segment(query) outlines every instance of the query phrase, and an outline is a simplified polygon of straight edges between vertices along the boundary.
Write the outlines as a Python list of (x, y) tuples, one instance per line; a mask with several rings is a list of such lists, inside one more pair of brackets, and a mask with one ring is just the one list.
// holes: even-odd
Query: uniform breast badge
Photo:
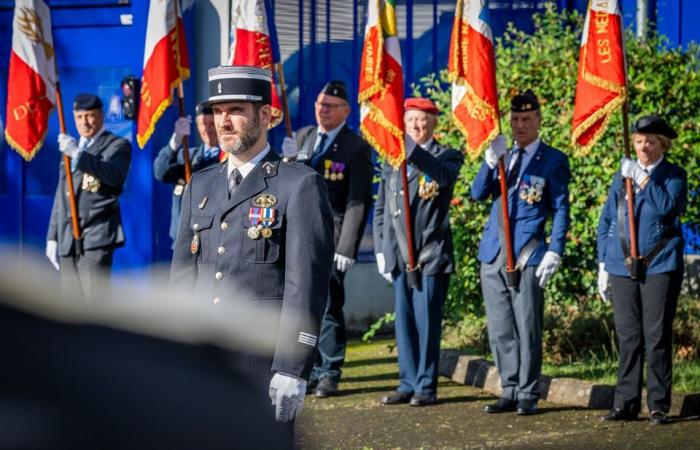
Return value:
[(96, 193), (100, 190), (101, 185), (100, 181), (92, 175), (84, 173), (82, 178), (81, 189), (89, 192)]
[(545, 184), (545, 179), (541, 177), (529, 175), (523, 175), (523, 176), (519, 185), (519, 198), (529, 204), (533, 204), (537, 202), (541, 201)]
[(425, 200), (429, 200), (438, 196), (439, 192), (439, 188), (438, 184), (427, 175), (421, 174), (419, 179), (419, 183), (418, 194), (421, 199)]
[(199, 251), (200, 245), (200, 240), (199, 233), (195, 231), (193, 238), (191, 242), (190, 249), (192, 255), (197, 255)]
[(253, 205), (260, 208), (269, 208), (277, 204), (278, 200), (274, 195), (264, 193), (259, 195), (252, 200)]
[(209, 199), (205, 196), (200, 202), (198, 205), (199, 210), (200, 209), (203, 209), (205, 206), (208, 200)]

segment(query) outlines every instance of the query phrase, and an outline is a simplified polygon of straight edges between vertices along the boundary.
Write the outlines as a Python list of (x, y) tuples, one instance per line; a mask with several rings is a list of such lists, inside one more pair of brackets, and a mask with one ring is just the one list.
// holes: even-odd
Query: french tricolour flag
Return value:
[(453, 120), (466, 139), (466, 152), (473, 158), (479, 155), (500, 131), (499, 125), (494, 46), (491, 28), (488, 22), (488, 7), (487, 0), (458, 0), (450, 43), (448, 66), (449, 78), (452, 83), (452, 102)]
[(53, 44), (50, 11), (44, 0), (16, 0), (13, 21), (12, 48), (9, 65), (5, 138), (10, 146), (20, 153), (25, 160), (31, 160), (44, 143), (48, 128), (48, 118), (56, 102), (56, 84), (55, 53)]

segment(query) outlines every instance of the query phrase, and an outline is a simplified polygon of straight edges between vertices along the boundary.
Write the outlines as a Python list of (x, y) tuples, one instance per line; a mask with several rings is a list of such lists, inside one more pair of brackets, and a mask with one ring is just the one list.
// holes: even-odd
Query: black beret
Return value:
[(208, 75), (209, 81), (209, 100), (202, 104), (209, 106), (220, 102), (237, 101), (258, 102), (266, 104), (271, 104), (272, 92), (271, 81), (272, 83), (272, 74), (269, 70), (253, 66), (221, 66), (209, 69)]
[(100, 98), (93, 94), (84, 93), (80, 93), (75, 97), (73, 105), (73, 111), (103, 109), (103, 104)]
[(334, 80), (327, 83), (323, 88), (321, 92), (328, 95), (340, 98), (348, 102), (347, 90), (344, 82), (339, 80)]
[(197, 105), (196, 110), (196, 115), (213, 115), (213, 109), (205, 103), (201, 103)]
[(540, 109), (540, 105), (536, 96), (532, 91), (528, 89), (524, 92), (522, 92), (514, 96), (511, 101), (511, 112), (522, 112), (535, 111)]
[(661, 135), (671, 139), (677, 138), (677, 134), (664, 119), (656, 115), (650, 115), (646, 116), (643, 116), (638, 119), (633, 126), (633, 133), (647, 133)]

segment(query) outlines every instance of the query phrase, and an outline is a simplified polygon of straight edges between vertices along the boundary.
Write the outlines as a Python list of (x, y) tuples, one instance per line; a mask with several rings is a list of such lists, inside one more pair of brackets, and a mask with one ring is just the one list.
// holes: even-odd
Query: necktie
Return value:
[(314, 156), (323, 152), (328, 135), (325, 133), (319, 133), (320, 139), (319, 143), (314, 150)]
[(71, 172), (75, 172), (77, 169), (77, 162), (81, 153), (88, 147), (89, 140), (87, 139), (82, 138), (79, 140), (79, 144), (78, 151), (75, 155), (71, 160)]
[(315, 167), (324, 151), (326, 141), (329, 136), (325, 133), (319, 133), (320, 139), (319, 143), (314, 149), (311, 164), (312, 167)]
[(516, 159), (509, 169), (506, 179), (507, 179), (507, 186), (509, 190), (517, 181), (522, 163), (522, 161), (525, 151), (523, 148), (518, 148), (514, 155)]
[(235, 191), (240, 184), (242, 180), (242, 175), (238, 169), (234, 169), (229, 175), (228, 179), (229, 197), (230, 198), (232, 197)]

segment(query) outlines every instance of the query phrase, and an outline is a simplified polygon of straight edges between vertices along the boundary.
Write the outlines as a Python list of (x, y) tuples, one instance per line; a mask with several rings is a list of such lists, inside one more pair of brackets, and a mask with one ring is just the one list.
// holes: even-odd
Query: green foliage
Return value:
[[(570, 189), (571, 222), (561, 268), (547, 286), (547, 326), (545, 345), (555, 360), (565, 360), (592, 351), (610, 351), (610, 308), (596, 297), (596, 231), (599, 215), (614, 173), (623, 154), (622, 117), (620, 113), (614, 115), (605, 134), (587, 156), (576, 155), (571, 145), (571, 127), (583, 18), (576, 13), (559, 12), (551, 5), (544, 13), (534, 16), (535, 32), (527, 34), (511, 26), (497, 42), (496, 56), (500, 105), (501, 111), (509, 111), (509, 100), (516, 92), (530, 88), (538, 95), (542, 105), (543, 121), (540, 135), (544, 141), (569, 155), (572, 174)], [(659, 113), (680, 133), (667, 157), (689, 171), (689, 192), (700, 192), (700, 166), (700, 108), (700, 78), (697, 71), (700, 66), (700, 47), (691, 43), (686, 49), (670, 48), (664, 36), (653, 36), (642, 42), (629, 32), (626, 37), (628, 63), (630, 123), (642, 114)], [(445, 318), (448, 324), (464, 329), (471, 327), (470, 336), (478, 336), (483, 323), (464, 323), (485, 315), (479, 282), (478, 245), (491, 202), (473, 202), (469, 196), (470, 184), (478, 170), (481, 159), (465, 162), (457, 185), (451, 213), (457, 265), (445, 307)], [(415, 92), (432, 98), (444, 113), (440, 117), (435, 137), (442, 143), (455, 148), (464, 148), (464, 138), (452, 123), (449, 86), (444, 73), (432, 75), (422, 79)], [(700, 197), (691, 194), (684, 223), (700, 224)], [(502, 121), (504, 135), (510, 136), (510, 127), (506, 115)]]

